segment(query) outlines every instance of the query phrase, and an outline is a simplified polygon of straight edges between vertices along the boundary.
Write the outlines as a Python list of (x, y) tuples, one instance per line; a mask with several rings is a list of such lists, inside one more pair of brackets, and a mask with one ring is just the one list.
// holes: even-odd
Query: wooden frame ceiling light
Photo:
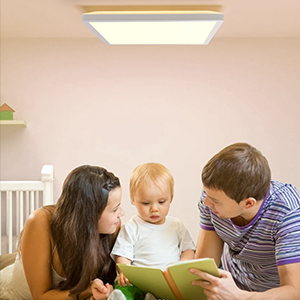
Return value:
[(99, 10), (82, 14), (82, 22), (89, 28), (105, 43), (109, 45), (207, 45), (215, 34), (224, 21), (224, 17), (223, 13), (209, 10), (191, 10), (182, 8), (178, 9), (156, 9), (144, 9), (131, 7), (128, 9), (114, 7), (114, 10)]

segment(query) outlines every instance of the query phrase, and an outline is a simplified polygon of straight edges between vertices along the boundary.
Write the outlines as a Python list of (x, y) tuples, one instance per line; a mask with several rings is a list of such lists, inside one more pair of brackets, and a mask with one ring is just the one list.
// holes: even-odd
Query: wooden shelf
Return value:
[(15, 125), (26, 127), (27, 125), (25, 120), (0, 120), (0, 124), (1, 126), (3, 125), (8, 126), (6, 125), (17, 126)]

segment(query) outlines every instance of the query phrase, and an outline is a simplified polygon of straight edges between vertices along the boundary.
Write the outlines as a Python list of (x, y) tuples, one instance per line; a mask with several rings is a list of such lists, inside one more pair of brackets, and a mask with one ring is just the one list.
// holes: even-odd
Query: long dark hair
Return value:
[(87, 288), (92, 280), (99, 277), (103, 282), (113, 284), (116, 276), (116, 267), (110, 256), (110, 252), (114, 242), (115, 234), (98, 234), (98, 222), (107, 204), (109, 191), (120, 186), (120, 180), (112, 173), (103, 168), (94, 166), (84, 165), (73, 170), (67, 177), (64, 183), (62, 193), (56, 205), (51, 222), (51, 229), (55, 245), (67, 280), (60, 284), (60, 290), (70, 290), (70, 296), (77, 298), (79, 294)]

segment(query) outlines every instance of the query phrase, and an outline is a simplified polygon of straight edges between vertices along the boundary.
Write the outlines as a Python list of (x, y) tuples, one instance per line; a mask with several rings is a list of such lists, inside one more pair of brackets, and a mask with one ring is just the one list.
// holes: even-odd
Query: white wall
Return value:
[(143, 162), (155, 161), (162, 163), (173, 172), (175, 179), (175, 195), (170, 214), (182, 218), (196, 242), (199, 229), (197, 204), (201, 191), (200, 173), (207, 160), (225, 146), (238, 141), (246, 141), (260, 149), (270, 162), (274, 179), (295, 184), (300, 189), (299, 131), (300, 127), (299, 109), (300, 79), (300, 39), (215, 39), (207, 46), (108, 46), (96, 39), (26, 39), (4, 40), (1, 44), (1, 103), (7, 103), (16, 110), (14, 119), (25, 119), (29, 125), (25, 128), (13, 128), (1, 127), (1, 180), (26, 179), (39, 179), (42, 164), (54, 164), (56, 173), (55, 188), (55, 199), (59, 196), (62, 183), (68, 172), (77, 166), (83, 164), (101, 165), (114, 172), (121, 180), (123, 187), (123, 207), (126, 212), (124, 222), (136, 211), (129, 201), (128, 182), (132, 169)]

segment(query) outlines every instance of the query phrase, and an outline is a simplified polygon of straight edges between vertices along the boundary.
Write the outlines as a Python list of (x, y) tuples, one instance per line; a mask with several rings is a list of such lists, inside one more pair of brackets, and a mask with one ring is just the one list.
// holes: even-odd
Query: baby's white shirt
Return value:
[(125, 224), (121, 228), (111, 254), (114, 259), (115, 255), (124, 257), (130, 260), (132, 265), (162, 268), (171, 263), (179, 261), (182, 252), (186, 250), (191, 250), (195, 251), (196, 248), (187, 230), (180, 219), (169, 216), (167, 216), (164, 224), (157, 225), (146, 222), (137, 215), (135, 215)]

